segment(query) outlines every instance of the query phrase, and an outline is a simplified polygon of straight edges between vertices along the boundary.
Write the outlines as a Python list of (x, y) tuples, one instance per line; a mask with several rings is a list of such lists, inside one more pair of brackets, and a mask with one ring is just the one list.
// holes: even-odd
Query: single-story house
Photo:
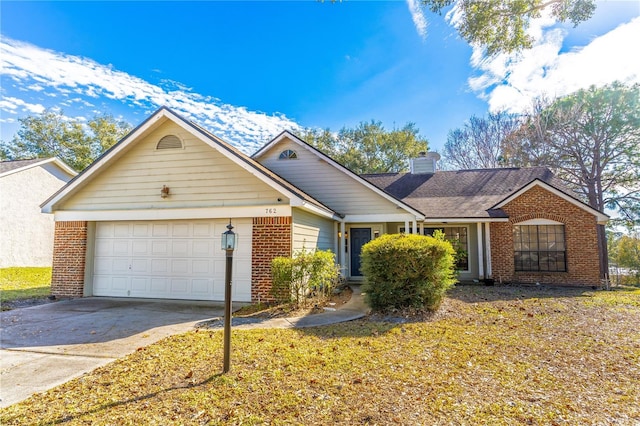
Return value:
[(224, 300), (224, 251), (220, 248), (222, 234), (231, 220), (239, 242), (234, 254), (233, 301), (270, 300), (270, 263), (275, 256), (289, 256), (299, 249), (332, 249), (346, 279), (360, 279), (360, 248), (368, 241), (384, 233), (415, 232), (428, 234), (439, 228), (465, 250), (467, 257), (459, 262), (461, 280), (478, 280), (491, 277), (496, 280), (591, 285), (600, 284), (596, 226), (607, 221), (607, 216), (576, 199), (544, 168), (502, 169), (449, 172), (436, 170), (437, 154), (430, 153), (412, 160), (410, 173), (359, 176), (286, 130), (250, 157), (163, 106), (41, 206), (43, 211), (54, 214), (56, 225), (52, 294), (59, 296), (102, 296)]
[(0, 161), (0, 268), (15, 267), (51, 267), (52, 261), (54, 230), (54, 218), (50, 215), (41, 213), (40, 203), (67, 183), (77, 173), (60, 159), (54, 157), (45, 159), (41, 158), (25, 160)]

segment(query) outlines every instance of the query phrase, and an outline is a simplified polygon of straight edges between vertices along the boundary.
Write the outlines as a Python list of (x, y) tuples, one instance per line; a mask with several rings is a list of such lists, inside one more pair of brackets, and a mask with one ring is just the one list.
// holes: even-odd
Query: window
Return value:
[(567, 270), (566, 265), (566, 249), (565, 242), (564, 225), (516, 225), (514, 228), (514, 261), (515, 271), (544, 271), (563, 272)]
[(464, 226), (456, 227), (424, 228), (424, 234), (432, 236), (436, 230), (442, 231), (445, 235), (445, 239), (451, 242), (457, 254), (457, 258), (456, 267), (458, 270), (465, 271), (469, 270), (468, 245), (468, 228)]
[(279, 156), (280, 161), (281, 160), (286, 159), (297, 159), (297, 154), (295, 151), (288, 149), (283, 151), (282, 151)]
[(157, 150), (170, 149), (179, 149), (183, 148), (182, 142), (177, 136), (173, 135), (167, 135), (160, 139), (156, 147)]

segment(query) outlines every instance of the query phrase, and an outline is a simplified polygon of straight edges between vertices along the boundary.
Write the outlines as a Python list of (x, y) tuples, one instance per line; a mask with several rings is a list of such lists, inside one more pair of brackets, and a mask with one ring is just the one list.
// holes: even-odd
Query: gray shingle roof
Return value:
[(433, 174), (412, 174), (408, 173), (370, 174), (361, 176), (370, 182), (425, 214), (429, 218), (478, 218), (507, 217), (501, 209), (490, 209), (496, 204), (534, 180), (539, 179), (573, 196), (547, 167), (532, 167), (530, 168), (511, 168), (447, 171), (438, 171)]
[(0, 161), (0, 174), (13, 170), (17, 169), (33, 164), (44, 161), (44, 158), (35, 158), (37, 159), (21, 160)]

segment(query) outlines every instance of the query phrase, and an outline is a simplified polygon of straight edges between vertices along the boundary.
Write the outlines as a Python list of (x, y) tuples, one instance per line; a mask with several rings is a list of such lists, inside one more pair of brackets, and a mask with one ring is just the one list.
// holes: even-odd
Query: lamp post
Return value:
[(232, 270), (233, 254), (236, 244), (236, 235), (232, 230), (231, 219), (226, 230), (222, 235), (222, 249), (226, 251), (225, 285), (225, 302), (224, 325), (224, 350), (223, 373), (227, 373), (230, 369), (231, 322), (231, 286)]

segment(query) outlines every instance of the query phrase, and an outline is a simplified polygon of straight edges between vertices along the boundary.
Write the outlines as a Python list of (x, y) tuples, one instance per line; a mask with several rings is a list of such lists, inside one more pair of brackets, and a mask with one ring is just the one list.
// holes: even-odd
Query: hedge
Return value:
[(451, 244), (442, 237), (438, 238), (409, 234), (386, 234), (364, 245), (361, 254), (361, 270), (364, 276), (363, 290), (367, 303), (375, 310), (413, 308), (437, 310), (447, 290), (456, 282), (455, 259), (455, 251)]

